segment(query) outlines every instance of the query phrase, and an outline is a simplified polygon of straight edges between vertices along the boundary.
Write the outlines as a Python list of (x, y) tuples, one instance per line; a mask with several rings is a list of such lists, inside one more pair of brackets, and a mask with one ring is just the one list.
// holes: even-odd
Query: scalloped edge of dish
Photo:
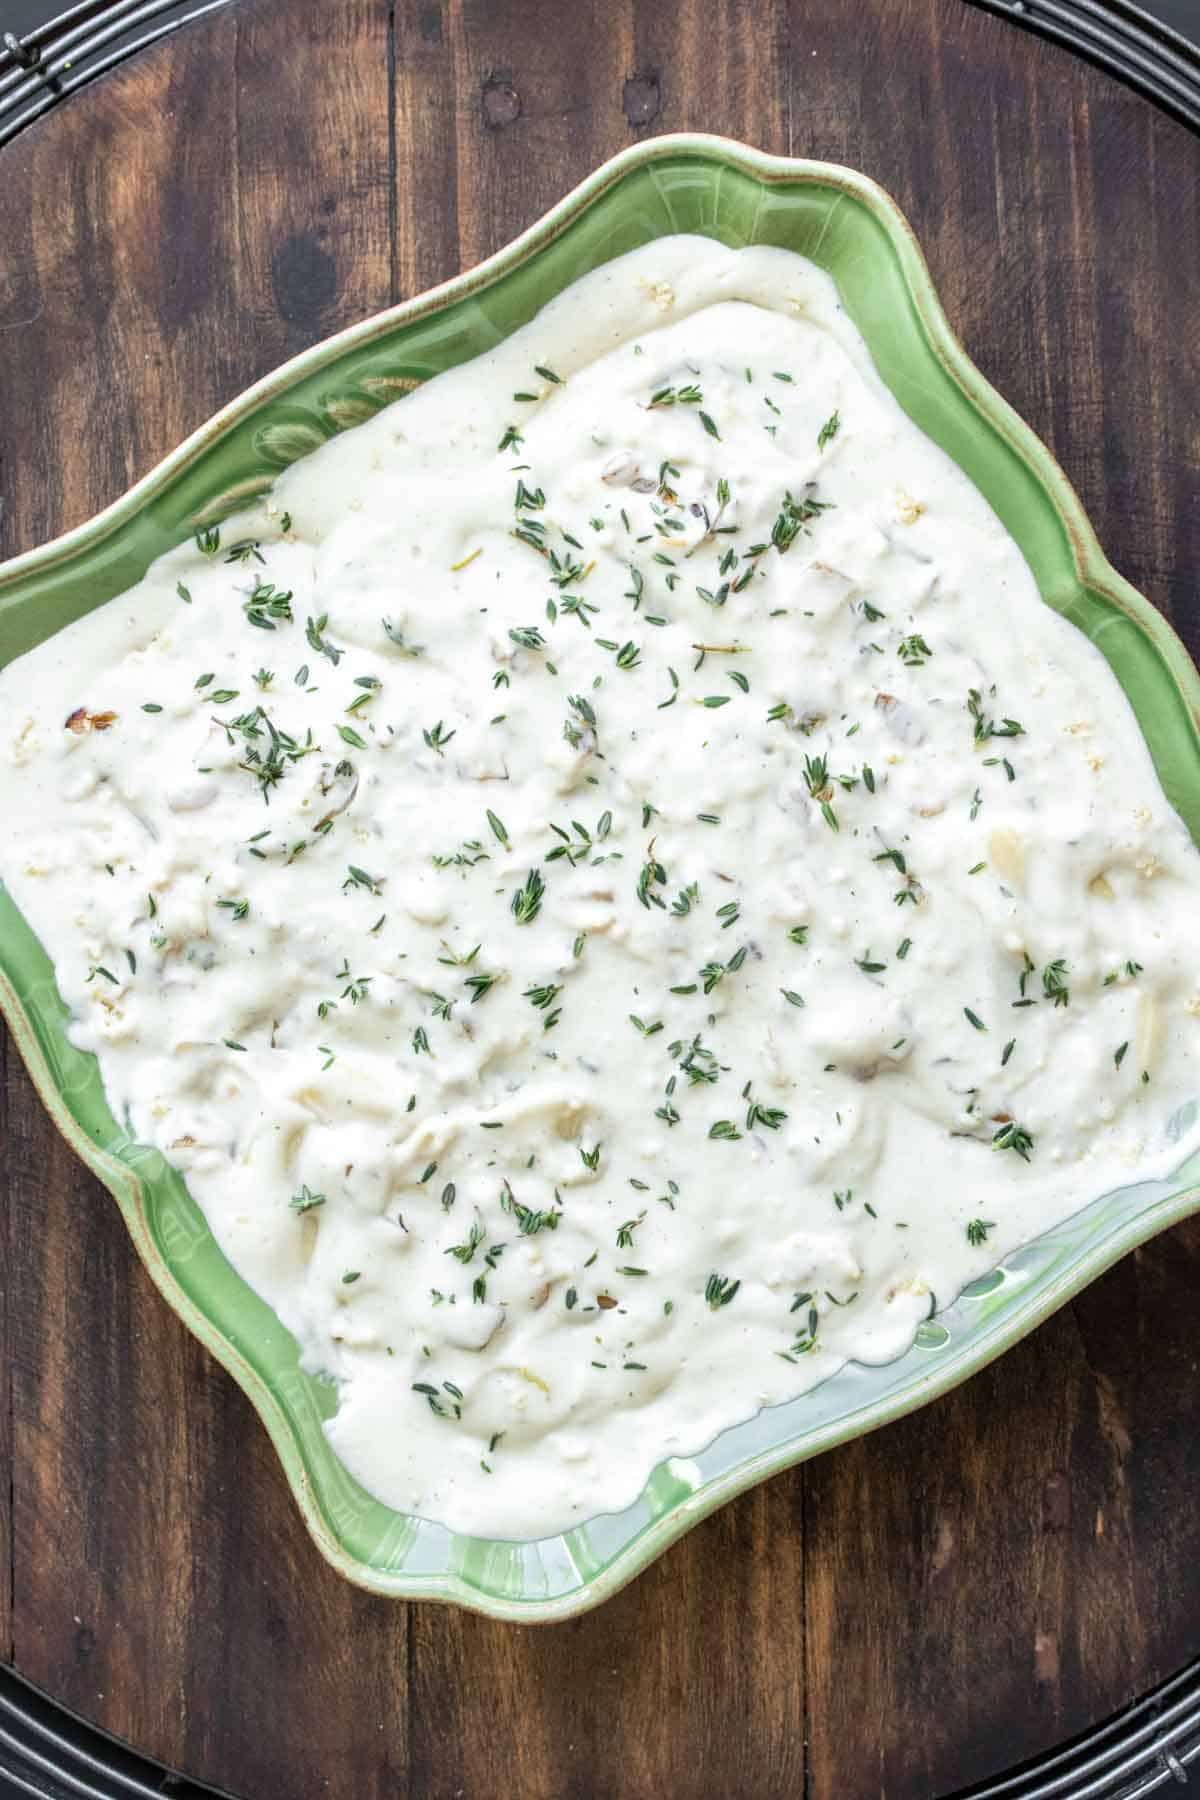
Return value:
[[(683, 155), (738, 169), (764, 188), (806, 182), (840, 189), (866, 206), (889, 240), (928, 349), (958, 388), (962, 404), (999, 435), (1036, 483), (1067, 537), (1079, 592), (1115, 606), (1156, 649), (1185, 707), (1195, 750), (1200, 756), (1200, 676), (1166, 619), (1110, 565), (1067, 478), (1046, 447), (975, 366), (951, 330), (912, 228), (894, 200), (869, 177), (838, 165), (772, 155), (715, 135), (674, 133), (631, 147), (606, 162), (507, 246), (469, 271), (345, 330), (293, 358), (228, 403), (120, 498), (90, 520), (44, 545), (0, 565), (0, 602), (27, 578), (44, 575), (115, 538), (219, 441), (301, 380), (333, 366), (349, 352), (485, 289), (547, 247), (608, 190), (639, 169)], [(350, 1582), (387, 1597), (449, 1603), (501, 1620), (548, 1622), (574, 1617), (611, 1597), (704, 1517), (756, 1484), (813, 1456), (901, 1417), (960, 1384), (1012, 1346), (1130, 1250), (1200, 1208), (1200, 1184), (1155, 1200), (1089, 1250), (1078, 1252), (1042, 1290), (1021, 1301), (937, 1370), (909, 1381), (900, 1391), (770, 1447), (730, 1468), (693, 1498), (680, 1499), (629, 1540), (595, 1576), (558, 1597), (521, 1599), (489, 1594), (453, 1570), (432, 1574), (382, 1571), (347, 1549), (317, 1498), (301, 1447), (298, 1421), (270, 1384), (176, 1279), (148, 1223), (145, 1189), (137, 1171), (99, 1147), (71, 1112), (24, 1002), (6, 971), (0, 968), (0, 1009), (43, 1103), (66, 1141), (114, 1195), (144, 1266), (172, 1309), (242, 1387), (269, 1434), (310, 1534), (325, 1559)]]

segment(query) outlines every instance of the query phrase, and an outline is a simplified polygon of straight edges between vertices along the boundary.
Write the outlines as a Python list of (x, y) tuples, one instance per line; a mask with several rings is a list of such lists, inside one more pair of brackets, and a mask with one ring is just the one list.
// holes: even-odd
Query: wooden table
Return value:
[[(55, 1697), (168, 1762), (255, 1800), (606, 1796), (924, 1800), (1026, 1757), (1119, 1707), (1200, 1649), (1200, 1437), (1195, 1430), (1200, 1352), (1200, 1220), (1148, 1244), (969, 1386), (877, 1436), (782, 1476), (704, 1524), (614, 1602), (575, 1624), (524, 1630), (366, 1597), (329, 1572), (304, 1534), (264, 1434), (239, 1391), (178, 1326), (135, 1260), (112, 1202), (59, 1143), (10, 1049), (0, 1099), (4, 1344), (9, 1398), (0, 1421), (0, 1653)], [(0, 154), (0, 554), (31, 547), (107, 503), (242, 386), (312, 342), (498, 248), (604, 157), (648, 132), (697, 127), (864, 168), (894, 192), (919, 232), (950, 315), (973, 355), (1060, 456), (1116, 562), (1200, 649), (1200, 141), (1070, 56), (956, 0), (764, 0), (572, 0), (239, 0), (87, 89)]]

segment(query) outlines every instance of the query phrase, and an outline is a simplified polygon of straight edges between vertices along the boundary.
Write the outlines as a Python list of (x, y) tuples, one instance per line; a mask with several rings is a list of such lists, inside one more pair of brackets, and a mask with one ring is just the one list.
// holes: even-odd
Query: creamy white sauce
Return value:
[(896, 1357), (935, 1304), (1090, 1198), (1183, 1159), (1166, 1122), (1195, 1093), (1196, 979), (1188, 929), (1200, 897), (1200, 859), (1160, 789), (1131, 711), (1100, 654), (1041, 602), (1018, 550), (969, 481), (901, 414), (823, 274), (789, 252), (661, 240), (586, 277), (497, 350), (431, 383), (288, 471), (265, 506), (222, 527), (218, 549), (173, 551), (138, 586), (18, 660), (0, 678), (7, 761), (0, 873), (52, 956), (75, 1044), (96, 1053), (113, 1113), (180, 1168), (225, 1252), (340, 1388), (331, 1444), (365, 1486), (391, 1505), (485, 1535), (539, 1536), (633, 1501), (654, 1465), (859, 1359)]

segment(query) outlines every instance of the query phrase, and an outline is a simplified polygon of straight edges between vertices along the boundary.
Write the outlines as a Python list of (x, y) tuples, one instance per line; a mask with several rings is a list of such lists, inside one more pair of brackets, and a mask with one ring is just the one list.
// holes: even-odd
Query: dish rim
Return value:
[[(896, 201), (871, 178), (841, 165), (771, 154), (711, 133), (676, 133), (635, 144), (607, 160), (507, 245), (469, 270), (346, 328), (288, 360), (227, 403), (109, 506), (51, 541), (0, 564), (0, 599), (29, 576), (42, 576), (117, 536), (231, 430), (299, 382), (337, 364), (345, 354), (482, 290), (547, 247), (602, 195), (634, 171), (683, 154), (738, 168), (764, 186), (809, 183), (838, 188), (867, 206), (889, 240), (926, 342), (976, 417), (996, 430), (1043, 491), (1067, 536), (1077, 584), (1125, 613), (1161, 655), (1196, 729), (1200, 722), (1200, 677), (1170, 623), (1110, 564), (1071, 484), (1050, 451), (977, 368), (950, 327), (915, 234)], [(1135, 1246), (1200, 1209), (1200, 1184), (1153, 1203), (1051, 1280), (1039, 1294), (905, 1390), (873, 1402), (864, 1421), (852, 1412), (761, 1452), (716, 1477), (698, 1497), (672, 1505), (582, 1585), (552, 1598), (511, 1599), (485, 1592), (453, 1570), (432, 1575), (375, 1569), (343, 1544), (318, 1501), (296, 1439), (292, 1413), (271, 1385), (176, 1278), (148, 1227), (139, 1173), (95, 1144), (67, 1105), (27, 1011), (6, 970), (0, 967), (0, 1009), (37, 1091), (63, 1137), (116, 1198), (138, 1255), (171, 1308), (242, 1387), (269, 1434), (309, 1533), (328, 1562), (352, 1583), (384, 1597), (454, 1604), (496, 1619), (547, 1623), (578, 1615), (612, 1596), (704, 1517), (775, 1473), (895, 1420), (955, 1387), (1012, 1346)]]

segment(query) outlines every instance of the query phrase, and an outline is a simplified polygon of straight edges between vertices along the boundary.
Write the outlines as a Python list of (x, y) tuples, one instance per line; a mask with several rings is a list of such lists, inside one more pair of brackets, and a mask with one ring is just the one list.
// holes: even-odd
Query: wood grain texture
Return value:
[[(159, 1302), (130, 1249), (112, 1202), (60, 1145), (10, 1048), (0, 1089), (0, 1325), (10, 1388), (0, 1431), (0, 1646), (32, 1680), (153, 1754), (252, 1800), (511, 1794), (517, 1800), (715, 1800), (769, 1794), (926, 1800), (1029, 1755), (1119, 1706), (1200, 1649), (1200, 1447), (1194, 1427), (1200, 1358), (1200, 1223), (1178, 1229), (1132, 1256), (999, 1364), (914, 1418), (776, 1480), (707, 1522), (597, 1615), (537, 1632), (371, 1600), (336, 1579), (309, 1544), (251, 1408)], [(667, 10), (643, 0), (237, 0), (91, 87), (0, 155), (0, 554), (36, 544), (108, 502), (224, 400), (290, 353), (498, 248), (610, 152), (664, 129), (706, 129), (863, 168), (891, 189), (916, 225), (949, 313), (971, 352), (1062, 460), (1116, 562), (1200, 650), (1200, 143), (1112, 81), (956, 0), (682, 0)]]

